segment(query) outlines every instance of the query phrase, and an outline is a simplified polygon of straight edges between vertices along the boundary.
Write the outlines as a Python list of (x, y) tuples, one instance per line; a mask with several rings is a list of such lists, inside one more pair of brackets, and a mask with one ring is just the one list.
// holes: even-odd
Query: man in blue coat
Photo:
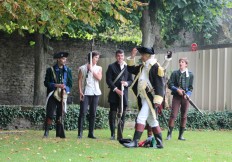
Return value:
[(67, 52), (58, 52), (60, 53), (55, 53), (53, 57), (57, 60), (56, 64), (55, 65), (48, 68), (47, 67), (44, 84), (47, 89), (47, 93), (46, 112), (45, 127), (44, 138), (48, 137), (49, 133), (49, 129), (53, 119), (55, 118), (56, 124), (56, 137), (65, 138), (63, 123), (63, 116), (65, 112), (66, 114), (67, 102), (67, 96), (70, 92), (70, 90), (72, 86), (72, 74), (70, 69), (65, 65), (67, 60), (68, 54)]

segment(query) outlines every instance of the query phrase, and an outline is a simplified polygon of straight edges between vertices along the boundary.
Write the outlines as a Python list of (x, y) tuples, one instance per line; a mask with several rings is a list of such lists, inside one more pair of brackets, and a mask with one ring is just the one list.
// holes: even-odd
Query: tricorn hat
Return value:
[(69, 53), (67, 52), (57, 52), (59, 53), (55, 53), (53, 57), (55, 59), (61, 58), (64, 57), (68, 57)]
[(137, 47), (137, 51), (138, 50), (140, 54), (151, 54), (151, 55), (155, 54), (155, 53), (153, 48), (141, 47)]

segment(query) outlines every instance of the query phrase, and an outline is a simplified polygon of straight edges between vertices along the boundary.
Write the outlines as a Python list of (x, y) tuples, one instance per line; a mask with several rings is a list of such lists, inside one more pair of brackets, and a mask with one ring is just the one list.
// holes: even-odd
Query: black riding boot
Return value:
[(63, 124), (56, 124), (56, 137), (65, 138), (65, 136)]
[(115, 140), (115, 126), (116, 116), (117, 112), (115, 111), (110, 111), (109, 114), (109, 122), (111, 134), (111, 138), (109, 139), (114, 140)]
[(160, 149), (163, 148), (162, 138), (162, 134), (160, 133), (158, 134), (153, 135), (155, 136), (156, 142), (156, 144), (157, 142), (156, 147)]
[(123, 145), (128, 148), (138, 147), (138, 143), (141, 137), (143, 132), (141, 132), (135, 131), (133, 139), (133, 141), (129, 143), (124, 143)]
[(172, 137), (172, 135), (173, 127), (169, 127), (169, 130), (168, 131), (166, 140), (170, 140)]
[(83, 134), (83, 130), (84, 118), (81, 117), (81, 115), (78, 119), (78, 138), (81, 139)]
[(88, 138), (96, 139), (96, 137), (94, 135), (95, 119), (95, 117), (90, 117), (89, 122), (89, 129)]
[(47, 138), (49, 135), (49, 131), (52, 121), (50, 118), (46, 117), (46, 119), (44, 125), (45, 130), (43, 138)]
[(135, 128), (136, 126), (134, 134), (133, 141), (129, 143), (123, 143), (124, 146), (128, 148), (138, 147), (138, 143), (142, 135), (144, 129), (144, 125), (140, 124), (136, 124)]
[(152, 127), (152, 131), (154, 135), (156, 142), (156, 146), (158, 149), (162, 149), (163, 148), (163, 144), (161, 130), (159, 126), (155, 127)]
[(43, 138), (47, 138), (49, 136), (49, 132), (50, 126), (49, 124), (45, 123), (45, 130)]
[(184, 130), (185, 132), (185, 127), (180, 127), (179, 131), (179, 135), (178, 140), (186, 140), (183, 136)]

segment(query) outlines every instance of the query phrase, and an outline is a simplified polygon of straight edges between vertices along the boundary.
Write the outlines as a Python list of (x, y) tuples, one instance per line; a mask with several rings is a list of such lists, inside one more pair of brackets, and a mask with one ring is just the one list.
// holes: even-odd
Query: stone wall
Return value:
[[(0, 32), (0, 90), (0, 105), (33, 105), (34, 85), (34, 55), (35, 47), (29, 45), (34, 39), (33, 35), (27, 35), (23, 37), (17, 34), (17, 33), (9, 35)], [(48, 43), (48, 54), (45, 59), (46, 63), (46, 67), (52, 66), (55, 62), (52, 57), (53, 53), (61, 51), (66, 51), (70, 53), (67, 65), (72, 69), (73, 79), (73, 86), (69, 101), (72, 103), (79, 103), (79, 99), (77, 85), (77, 75), (78, 69), (82, 64), (86, 63), (86, 55), (90, 52), (91, 48), (92, 41), (85, 41), (76, 39), (64, 38), (61, 40), (57, 40), (51, 39)], [(101, 57), (114, 57), (114, 53), (116, 49), (120, 48), (125, 50), (126, 55), (130, 54), (131, 49), (136, 45), (124, 43), (119, 44), (112, 42), (107, 42), (95, 41), (94, 43), (93, 50), (97, 50), (101, 53)], [(191, 34), (185, 37), (185, 43), (176, 44), (168, 49), (156, 49), (156, 53), (164, 53), (168, 50), (172, 50), (174, 53), (178, 51), (189, 51), (191, 46), (192, 36)], [(219, 46), (228, 47), (232, 47), (231, 41), (227, 41), (222, 44), (213, 45), (209, 46), (204, 46), (198, 45), (199, 49), (219, 48)], [(45, 95), (43, 103), (45, 103), (46, 96)], [(47, 90), (44, 86), (44, 92)], [(191, 40), (187, 44), (187, 40)], [(214, 42), (221, 42), (220, 40)]]
[(33, 58), (33, 48), (29, 46), (29, 42), (30, 38), (29, 36), (28, 39), (21, 37), (17, 35), (12, 35), (10, 36), (1, 34), (0, 37), (0, 77), (1, 75), (0, 82), (0, 104), (31, 104), (33, 98), (32, 94), (33, 94), (34, 63)]
[[(9, 35), (0, 33), (0, 77), (0, 105), (33, 105), (34, 85), (34, 47), (29, 45), (29, 42), (34, 40), (34, 36), (28, 35), (23, 37), (16, 34)], [(56, 63), (52, 56), (54, 52), (65, 51), (70, 53), (67, 64), (72, 70), (73, 80), (73, 86), (72, 91), (70, 95), (70, 101), (74, 103), (78, 103), (79, 101), (77, 85), (77, 76), (78, 68), (87, 61), (86, 56), (90, 52), (92, 41), (83, 41), (76, 39), (70, 39), (64, 38), (61, 40), (49, 40), (48, 47), (49, 51), (46, 57), (46, 66), (48, 67)], [(114, 57), (114, 53), (117, 48), (122, 48), (128, 53), (132, 49), (134, 45), (130, 44), (116, 44), (113, 42), (108, 42), (106, 43), (98, 41), (94, 42), (93, 50), (97, 50), (101, 53), (101, 57)], [(46, 96), (44, 96), (44, 104), (45, 100)], [(44, 87), (44, 91), (46, 90)]]

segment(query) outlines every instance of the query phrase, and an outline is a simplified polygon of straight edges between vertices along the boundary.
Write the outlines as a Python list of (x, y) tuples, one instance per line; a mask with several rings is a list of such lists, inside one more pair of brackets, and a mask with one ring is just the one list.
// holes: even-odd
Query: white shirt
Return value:
[[(102, 94), (100, 89), (99, 82), (98, 80), (94, 78), (92, 72), (89, 71), (87, 74), (86, 80), (85, 87), (84, 95), (89, 95), (91, 96), (96, 95), (100, 95)], [(98, 73), (101, 69), (101, 67), (97, 65), (93, 65), (92, 68), (93, 72)], [(82, 71), (88, 71), (86, 70), (87, 68), (87, 64), (86, 64), (81, 67)], [(85, 73), (81, 73), (85, 75), (87, 73), (83, 72)]]

